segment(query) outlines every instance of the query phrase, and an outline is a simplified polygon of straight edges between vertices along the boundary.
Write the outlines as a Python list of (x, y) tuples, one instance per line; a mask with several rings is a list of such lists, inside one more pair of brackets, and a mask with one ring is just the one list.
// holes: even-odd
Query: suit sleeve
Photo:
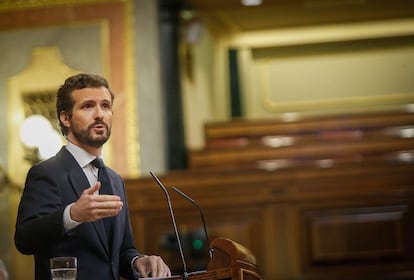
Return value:
[(130, 221), (129, 212), (126, 195), (124, 182), (120, 178), (122, 186), (122, 199), (124, 203), (125, 216), (124, 217), (124, 231), (120, 253), (120, 274), (127, 279), (138, 279), (138, 274), (132, 267), (132, 260), (139, 255), (138, 251), (136, 249), (134, 242), (134, 238), (132, 230)]
[(48, 252), (49, 248), (64, 238), (65, 234), (63, 223), (63, 217), (64, 205), (62, 205), (60, 190), (57, 180), (45, 175), (51, 172), (45, 165), (35, 165), (29, 171), (19, 206), (15, 232), (15, 243), (18, 250), (24, 254), (39, 254)]

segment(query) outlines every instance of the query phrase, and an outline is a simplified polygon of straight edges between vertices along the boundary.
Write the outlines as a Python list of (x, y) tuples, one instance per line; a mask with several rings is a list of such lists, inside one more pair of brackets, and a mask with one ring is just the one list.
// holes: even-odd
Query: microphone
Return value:
[(209, 244), (210, 244), (209, 238), (204, 216), (203, 211), (200, 205), (193, 199), (177, 188), (173, 186), (172, 189), (194, 205), (198, 208), (202, 221), (205, 234), (206, 241), (208, 245), (208, 256), (211, 260), (212, 256), (212, 249), (211, 249)]
[(168, 203), (168, 207), (170, 212), (170, 216), (173, 224), (174, 230), (176, 237), (183, 265), (183, 280), (188, 280), (188, 276), (187, 267), (182, 247), (181, 242), (179, 235), (173, 210), (171, 203), (171, 200), (167, 190), (158, 178), (153, 172), (150, 172), (151, 176), (153, 177), (164, 193), (166, 197)]

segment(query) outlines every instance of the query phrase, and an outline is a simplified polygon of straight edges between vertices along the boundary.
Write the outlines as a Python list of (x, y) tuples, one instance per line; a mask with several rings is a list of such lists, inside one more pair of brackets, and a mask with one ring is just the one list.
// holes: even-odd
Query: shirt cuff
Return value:
[(82, 223), (81, 222), (73, 221), (70, 215), (70, 210), (72, 206), (74, 203), (71, 204), (69, 204), (65, 209), (63, 215), (63, 219), (64, 227), (66, 231), (69, 231), (73, 229)]

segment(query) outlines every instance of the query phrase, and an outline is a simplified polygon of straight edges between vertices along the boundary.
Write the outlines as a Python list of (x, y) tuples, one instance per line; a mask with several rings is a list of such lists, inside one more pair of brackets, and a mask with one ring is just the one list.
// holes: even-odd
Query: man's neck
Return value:
[(98, 148), (83, 144), (76, 140), (69, 137), (67, 137), (67, 141), (72, 143), (74, 145), (80, 148), (88, 153), (97, 157), (100, 157), (102, 154), (102, 146)]

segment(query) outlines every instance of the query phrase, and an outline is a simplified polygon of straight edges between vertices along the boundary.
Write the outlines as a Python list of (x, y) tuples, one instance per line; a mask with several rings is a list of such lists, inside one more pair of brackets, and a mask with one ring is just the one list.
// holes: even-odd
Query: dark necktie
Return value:
[(98, 181), (102, 182), (101, 183), (101, 187), (99, 192), (102, 194), (112, 194), (110, 183), (109, 175), (108, 174), (104, 163), (102, 159), (100, 158), (96, 158), (90, 163), (97, 168), (98, 168)]
[[(101, 158), (96, 158), (90, 163), (97, 168), (98, 168), (98, 179), (101, 183), (100, 194), (113, 194), (112, 190), (111, 189), (111, 185), (108, 173), (104, 163)], [(110, 249), (112, 242), (112, 225), (113, 221), (112, 217), (108, 217), (103, 219), (104, 224), (106, 232), (108, 243)]]

